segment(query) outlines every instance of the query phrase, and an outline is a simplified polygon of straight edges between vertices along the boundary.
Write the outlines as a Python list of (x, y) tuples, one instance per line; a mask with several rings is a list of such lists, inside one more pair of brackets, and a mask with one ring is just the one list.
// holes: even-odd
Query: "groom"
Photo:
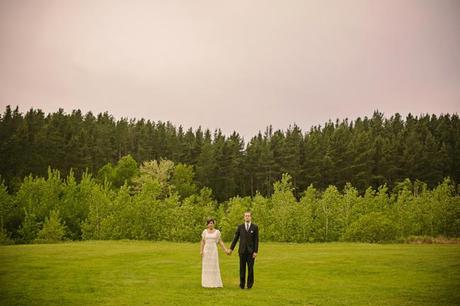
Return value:
[(252, 217), (251, 212), (248, 211), (244, 213), (244, 223), (239, 225), (236, 230), (235, 235), (229, 250), (228, 255), (231, 254), (239, 238), (240, 240), (239, 246), (240, 268), (240, 288), (244, 289), (245, 284), (246, 264), (248, 269), (247, 287), (248, 289), (252, 288), (254, 281), (254, 274), (253, 270), (255, 258), (256, 258), (258, 250), (258, 226), (251, 222)]

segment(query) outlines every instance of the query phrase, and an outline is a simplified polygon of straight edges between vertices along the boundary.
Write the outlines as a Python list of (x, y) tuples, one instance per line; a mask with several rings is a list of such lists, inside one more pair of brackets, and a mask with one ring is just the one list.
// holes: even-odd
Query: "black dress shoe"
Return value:
[(244, 285), (242, 286), (243, 285), (238, 286), (242, 289), (244, 289)]

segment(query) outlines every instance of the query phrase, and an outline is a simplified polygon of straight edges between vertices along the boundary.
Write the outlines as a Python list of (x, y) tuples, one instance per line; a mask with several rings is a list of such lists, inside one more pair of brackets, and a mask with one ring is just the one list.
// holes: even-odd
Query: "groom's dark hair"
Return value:
[(248, 210), (244, 212), (244, 214), (249, 213), (251, 216), (252, 218), (252, 212), (249, 210)]

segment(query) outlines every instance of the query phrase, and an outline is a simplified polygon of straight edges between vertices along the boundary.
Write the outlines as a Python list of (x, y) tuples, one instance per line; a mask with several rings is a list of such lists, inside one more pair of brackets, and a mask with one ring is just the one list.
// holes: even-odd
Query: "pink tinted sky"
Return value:
[(304, 130), (331, 119), (370, 116), (376, 108), (389, 116), (395, 113), (457, 113), (460, 109), (460, 0), (321, 1), (293, 0), (285, 1), (263, 0), (248, 1), (184, 0), (163, 1), (141, 0), (0, 0), (0, 104), (3, 112), (6, 105), (18, 106), (23, 113), (33, 106), (51, 113), (62, 107), (67, 113), (76, 108), (95, 113), (107, 111), (117, 118), (124, 117), (167, 121), (189, 127), (221, 128), (226, 135), (236, 130), (247, 140), (268, 125), (284, 129), (294, 122)]

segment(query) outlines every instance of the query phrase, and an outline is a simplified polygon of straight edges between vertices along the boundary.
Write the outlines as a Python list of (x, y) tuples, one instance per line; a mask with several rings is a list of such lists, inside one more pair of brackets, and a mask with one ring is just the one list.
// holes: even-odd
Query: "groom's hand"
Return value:
[(256, 258), (257, 254), (255, 251), (253, 254), (253, 258)]

